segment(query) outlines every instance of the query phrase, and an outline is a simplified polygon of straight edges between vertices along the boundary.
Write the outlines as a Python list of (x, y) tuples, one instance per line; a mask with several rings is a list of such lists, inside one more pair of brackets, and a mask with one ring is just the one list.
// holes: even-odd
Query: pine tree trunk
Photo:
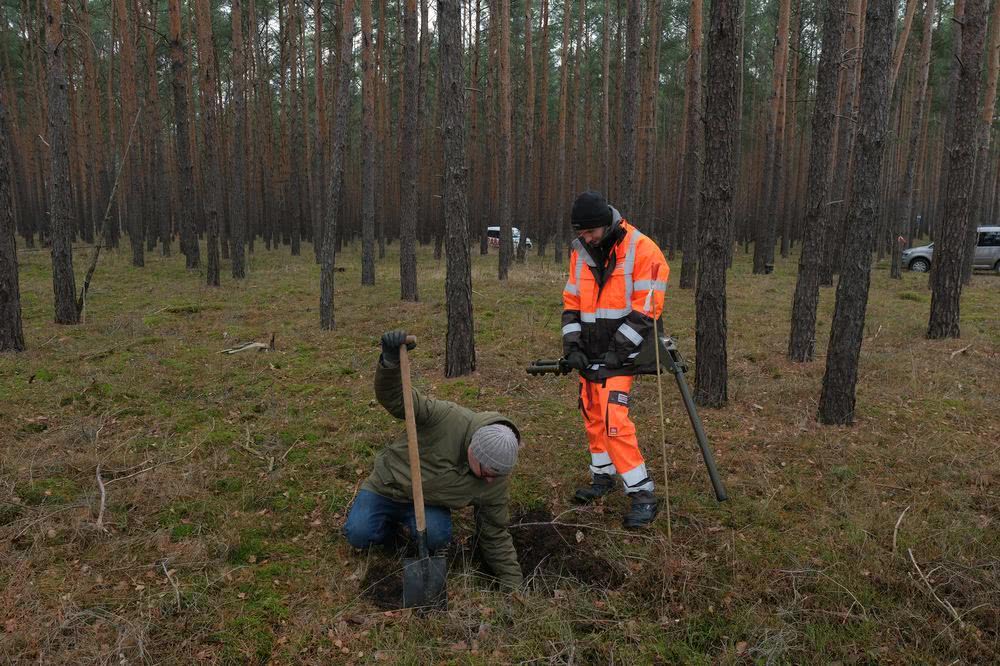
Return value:
[(684, 189), (683, 195), (684, 207), (680, 223), (686, 225), (685, 232), (686, 243), (683, 249), (680, 286), (683, 290), (695, 287), (700, 244), (698, 226), (700, 210), (702, 165), (701, 161), (704, 139), (702, 120), (703, 97), (701, 84), (702, 0), (691, 0), (688, 27), (689, 55), (687, 60), (685, 96), (687, 103), (685, 118)]
[(441, 72), (441, 85), (439, 89), (439, 104), (442, 110), (445, 163), (443, 190), (445, 217), (447, 227), (446, 246), (447, 263), (446, 274), (446, 296), (447, 318), (445, 377), (454, 377), (472, 373), (476, 368), (475, 355), (471, 271), (467, 217), (467, 175), (464, 133), (465, 123), (465, 89), (462, 41), (460, 37), (460, 0), (438, 0), (439, 52)]
[[(303, 226), (302, 212), (304, 200), (308, 196), (303, 177), (303, 149), (306, 130), (302, 123), (303, 116), (301, 106), (300, 88), (304, 85), (299, 76), (299, 50), (304, 48), (299, 39), (299, 24), (303, 8), (298, 0), (290, 0), (288, 23), (286, 37), (289, 43), (287, 61), (288, 71), (288, 131), (290, 138), (288, 173), (288, 199), (285, 211), (290, 224), (291, 240), (291, 252), (293, 256), (300, 256)], [(328, 211), (331, 215), (336, 212)]]
[(233, 279), (245, 279), (246, 207), (245, 199), (246, 187), (245, 167), (244, 163), (245, 151), (246, 114), (245, 65), (244, 44), (242, 32), (242, 11), (241, 0), (231, 0), (232, 40), (232, 51), (231, 74), (233, 81), (231, 96), (233, 127), (230, 190), (229, 194), (232, 244), (231, 253), (231, 270)]
[(528, 231), (535, 232), (530, 220), (539, 218), (532, 214), (531, 204), (534, 200), (532, 195), (535, 167), (534, 155), (535, 89), (532, 35), (532, 19), (531, 0), (525, 0), (524, 13), (524, 84), (525, 98), (523, 108), (523, 125), (522, 130), (524, 137), (522, 154), (524, 165), (520, 172), (520, 182), (518, 202), (518, 218), (522, 240), (516, 249), (517, 260), (520, 264), (525, 262)]
[(493, 21), (493, 25), (499, 28), (498, 60), (499, 76), (499, 160), (498, 183), (500, 242), (498, 265), (498, 279), (507, 280), (509, 267), (513, 253), (511, 197), (512, 153), (511, 116), (510, 36), (510, 0), (497, 0), (499, 7), (498, 21)]
[[(935, 7), (935, 0), (926, 0), (923, 19), (923, 27), (920, 51), (918, 59), (918, 80), (911, 113), (911, 121), (909, 142), (903, 176), (903, 182), (897, 209), (898, 215), (896, 229), (898, 238), (911, 236), (909, 229), (914, 205), (914, 189), (918, 152), (925, 111), (929, 102), (928, 85), (931, 54), (932, 32)], [(901, 279), (901, 245), (893, 239), (890, 272), (891, 278)]]
[(640, 0), (627, 0), (627, 9), (626, 49), (624, 77), (624, 92), (622, 122), (622, 137), (620, 147), (620, 163), (619, 208), (627, 218), (635, 210), (637, 130), (639, 103), (639, 57), (641, 24), (640, 11)]
[(728, 399), (727, 319), (726, 272), (733, 219), (733, 207), (737, 173), (736, 144), (739, 139), (740, 120), (738, 116), (739, 56), (741, 3), (736, 0), (715, 0), (711, 5), (708, 38), (707, 94), (705, 112), (705, 161), (698, 233), (699, 259), (696, 292), (696, 352), (695, 399), (699, 405), (717, 407), (725, 405)]
[(203, 175), (207, 190), (204, 197), (208, 259), (206, 281), (209, 286), (220, 286), (219, 238), (221, 221), (223, 213), (221, 185), (218, 173), (220, 165), (219, 156), (219, 125), (217, 113), (217, 82), (209, 0), (195, 0), (198, 41), (199, 75), (201, 99), (203, 112), (202, 121), (204, 148)]
[(569, 85), (569, 58), (570, 24), (572, 13), (572, 0), (566, 0), (564, 4), (560, 65), (561, 70), (560, 83), (559, 120), (557, 146), (558, 153), (555, 186), (559, 196), (555, 197), (557, 214), (553, 216), (554, 227), (552, 236), (554, 262), (561, 264), (563, 228), (567, 225), (570, 195), (567, 182), (567, 129)]
[(361, 285), (375, 285), (374, 249), (375, 239), (375, 146), (374, 133), (375, 111), (375, 71), (373, 66), (372, 41), (372, 0), (361, 0), (362, 44), (362, 96), (363, 100), (361, 148), (362, 154), (362, 262)]
[(17, 352), (26, 350), (22, 326), (15, 232), (15, 215), (13, 193), (14, 186), (10, 145), (10, 131), (7, 117), (8, 107), (3, 83), (5, 72), (0, 64), (0, 352)]
[(788, 35), (790, 11), (790, 0), (780, 0), (778, 24), (775, 35), (774, 58), (770, 104), (770, 113), (767, 128), (763, 179), (765, 202), (758, 222), (756, 235), (753, 268), (753, 274), (764, 274), (769, 266), (773, 266), (777, 219), (777, 188), (781, 178), (781, 169), (783, 145), (784, 93), (788, 47)]
[(181, 33), (181, 0), (169, 0), (169, 37), (171, 61), (173, 100), (174, 105), (176, 168), (179, 207), (177, 211), (180, 228), (182, 250), (186, 258), (186, 266), (189, 270), (198, 268), (200, 263), (200, 252), (193, 204), (195, 199), (195, 195), (189, 135), (189, 115), (185, 48)]
[(945, 214), (935, 240), (934, 268), (931, 274), (932, 299), (927, 337), (933, 339), (960, 337), (960, 298), (963, 285), (962, 270), (967, 258), (968, 228), (972, 223), (972, 203), (978, 122), (977, 114), (986, 27), (986, 0), (967, 0), (961, 28), (961, 70), (954, 100), (954, 139), (948, 148), (949, 158), (944, 210)]
[(610, 196), (610, 175), (612, 159), (610, 144), (610, 39), (611, 10), (610, 0), (605, 0), (602, 36), (602, 97), (601, 120), (602, 134), (601, 138), (602, 144), (602, 175), (601, 182), (602, 192), (606, 197)]
[(991, 148), (991, 127), (996, 103), (998, 80), (1000, 73), (1000, 2), (995, 2), (989, 24), (992, 28), (988, 45), (984, 56), (987, 62), (986, 88), (983, 95), (981, 116), (977, 125), (975, 137), (976, 164), (973, 189), (971, 199), (965, 262), (963, 268), (963, 284), (968, 286), (971, 282), (976, 248), (979, 236), (977, 227), (981, 218), (985, 226), (991, 224), (992, 219), (985, 214), (989, 206), (984, 194), (989, 168), (988, 160)]
[(847, 222), (847, 242), (844, 248), (841, 274), (838, 286), (818, 416), (821, 423), (847, 425), (854, 421), (858, 363), (863, 336), (870, 280), (872, 240), (878, 215), (880, 178), (887, 133), (889, 100), (888, 95), (894, 21), (894, 0), (869, 0), (865, 20), (865, 38), (860, 90), (856, 154), (854, 164), (852, 195)]
[(848, 0), (848, 21), (846, 25), (842, 55), (842, 73), (840, 85), (840, 99), (836, 137), (834, 169), (830, 197), (828, 228), (824, 251), (824, 262), (821, 274), (821, 286), (832, 286), (834, 273), (839, 270), (838, 258), (842, 249), (841, 243), (848, 200), (847, 180), (850, 173), (852, 148), (855, 134), (856, 82), (861, 62), (860, 43), (860, 25), (864, 18), (860, 9), (862, 0)]
[(911, 29), (917, 3), (917, 0), (907, 0), (904, 21), (900, 34), (896, 40), (893, 57), (893, 61), (890, 84), (890, 98), (894, 88), (905, 52)]
[(46, 0), (46, 56), (48, 72), (48, 99), (47, 104), (49, 159), (48, 202), (55, 314), (54, 321), (58, 324), (79, 324), (79, 314), (77, 310), (72, 255), (73, 230), (68, 147), (68, 95), (65, 68), (65, 49), (67, 45), (62, 28), (63, 0)]
[[(101, 102), (98, 90), (97, 71), (95, 63), (95, 53), (96, 47), (90, 39), (79, 45), (83, 55), (85, 95), (87, 111), (85, 165), (88, 177), (87, 186), (91, 203), (90, 215), (94, 224), (100, 224), (104, 216), (104, 211), (110, 193), (105, 186), (108, 178), (106, 161), (101, 157), (106, 153), (101, 144), (102, 124), (100, 120), (100, 108)], [(80, 0), (80, 30), (87, 36), (91, 36), (91, 17), (86, 0)], [(96, 233), (101, 235), (103, 243), (103, 229), (95, 229)]]
[(403, 24), (403, 61), (400, 66), (404, 76), (400, 114), (402, 119), (401, 156), (400, 262), (401, 299), (405, 301), (417, 301), (419, 297), (417, 279), (416, 238), (418, 207), (417, 186), (417, 134), (419, 78), (419, 61), (417, 29), (417, 9), (415, 0), (406, 0)]
[(328, 214), (326, 207), (328, 179), (326, 159), (328, 127), (322, 52), (322, 18), (323, 12), (314, 10), (315, 30), (314, 34), (315, 80), (315, 119), (313, 123), (313, 142), (311, 204), (310, 208), (311, 216), (312, 240), (315, 259), (319, 262), (323, 243), (323, 230)]
[(792, 309), (788, 354), (790, 360), (800, 362), (813, 361), (815, 353), (816, 321), (824, 243), (828, 230), (828, 203), (832, 170), (832, 157), (840, 58), (846, 14), (846, 0), (829, 0), (824, 10), (822, 48), (817, 76), (816, 105), (813, 112), (808, 181), (808, 197), (798, 275)]
[(120, 186), (123, 197), (126, 226), (132, 251), (132, 265), (136, 267), (144, 267), (144, 223), (141, 204), (140, 182), (141, 176), (141, 149), (137, 146), (132, 150), (125, 150), (137, 116), (138, 108), (136, 89), (136, 53), (134, 41), (136, 36), (130, 16), (134, 13), (127, 10), (124, 0), (115, 0), (114, 4), (120, 52), (118, 57), (121, 104), (120, 126), (122, 145), (122, 154), (128, 154), (121, 168), (121, 181)]
[(335, 326), (334, 305), (335, 260), (337, 249), (337, 238), (344, 224), (342, 216), (344, 197), (344, 170), (351, 73), (353, 69), (352, 59), (354, 0), (343, 0), (341, 19), (337, 86), (334, 102), (333, 148), (331, 158), (328, 215), (327, 223), (323, 236), (321, 255), (320, 296), (320, 328), (331, 331)]
[[(548, 118), (549, 112), (549, 14), (550, 0), (542, 0), (542, 29), (539, 50), (540, 81), (538, 98), (539, 110), (539, 120), (535, 142), (538, 153), (537, 163), (539, 164), (537, 189), (534, 209), (543, 221), (537, 232), (538, 247), (537, 252), (539, 257), (544, 257), (552, 222), (559, 223), (559, 218), (551, 213), (553, 203), (547, 192), (551, 172), (548, 166), (551, 159)], [(555, 201), (560, 208), (565, 202)]]

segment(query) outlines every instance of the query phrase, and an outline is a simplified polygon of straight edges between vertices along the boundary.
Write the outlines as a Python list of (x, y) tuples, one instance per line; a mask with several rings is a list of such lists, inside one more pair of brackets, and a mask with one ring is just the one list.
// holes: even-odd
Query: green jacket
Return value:
[[(474, 507), (480, 552), (486, 564), (501, 581), (512, 586), (519, 586), (523, 580), (512, 539), (507, 527), (509, 520), (509, 477), (501, 477), (489, 483), (475, 476), (468, 465), (467, 450), (473, 433), (484, 425), (500, 423), (518, 430), (510, 420), (495, 412), (475, 412), (452, 402), (428, 398), (413, 388), (413, 404), (421, 462), (421, 474), (425, 504), (459, 509), (470, 505)], [(378, 455), (373, 471), (361, 488), (398, 501), (412, 501), (412, 484), (405, 432)], [(375, 377), (375, 391), (378, 401), (392, 415), (401, 420), (405, 418), (400, 368), (384, 368), (379, 362)]]

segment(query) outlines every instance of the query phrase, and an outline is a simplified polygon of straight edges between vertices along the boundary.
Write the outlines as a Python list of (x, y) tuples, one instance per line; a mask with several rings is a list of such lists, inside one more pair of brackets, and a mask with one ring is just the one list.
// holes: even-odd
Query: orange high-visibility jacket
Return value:
[[(581, 350), (589, 359), (600, 359), (609, 351), (615, 352), (623, 365), (619, 370), (605, 371), (603, 376), (636, 374), (636, 369), (629, 362), (638, 355), (643, 340), (653, 332), (654, 323), (661, 315), (669, 273), (669, 267), (661, 251), (652, 239), (644, 235), (631, 225), (612, 207), (614, 219), (608, 233), (615, 232), (616, 226), (621, 227), (621, 238), (609, 252), (606, 264), (599, 267), (581, 239), (573, 240), (568, 279), (563, 292), (564, 309), (562, 319), (562, 330), (564, 355)], [(597, 379), (597, 369), (593, 367), (580, 373), (586, 378)]]

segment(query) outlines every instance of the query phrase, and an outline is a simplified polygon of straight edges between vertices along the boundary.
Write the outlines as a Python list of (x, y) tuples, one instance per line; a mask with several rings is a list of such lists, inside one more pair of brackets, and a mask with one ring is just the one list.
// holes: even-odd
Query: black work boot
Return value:
[(590, 503), (604, 496), (613, 490), (615, 486), (615, 480), (613, 475), (607, 474), (593, 474), (590, 486), (578, 489), (575, 493), (574, 500), (578, 503), (585, 504)]
[(630, 529), (636, 529), (648, 526), (652, 523), (658, 512), (658, 499), (649, 491), (639, 491), (628, 495), (631, 500), (631, 508), (624, 514), (623, 521), (623, 527)]

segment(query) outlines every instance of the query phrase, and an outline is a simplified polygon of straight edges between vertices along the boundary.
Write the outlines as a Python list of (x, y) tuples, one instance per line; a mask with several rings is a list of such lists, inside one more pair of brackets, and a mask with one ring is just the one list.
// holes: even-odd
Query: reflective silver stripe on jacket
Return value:
[(666, 282), (658, 280), (639, 280), (634, 283), (634, 290), (651, 290), (661, 292), (665, 292), (666, 288)]
[(630, 326), (626, 323), (622, 323), (618, 328), (618, 332), (625, 336), (632, 343), (637, 346), (643, 342), (642, 336)]
[(581, 321), (584, 323), (595, 323), (597, 319), (620, 319), (626, 316), (633, 311), (631, 307), (620, 309), (615, 309), (599, 308), (593, 313), (581, 312)]
[(627, 251), (623, 270), (626, 282), (625, 299), (626, 303), (631, 304), (634, 285), (633, 282), (633, 275), (635, 260), (635, 253), (637, 242), (644, 235), (636, 229), (633, 228), (632, 233), (633, 235), (630, 241)]

